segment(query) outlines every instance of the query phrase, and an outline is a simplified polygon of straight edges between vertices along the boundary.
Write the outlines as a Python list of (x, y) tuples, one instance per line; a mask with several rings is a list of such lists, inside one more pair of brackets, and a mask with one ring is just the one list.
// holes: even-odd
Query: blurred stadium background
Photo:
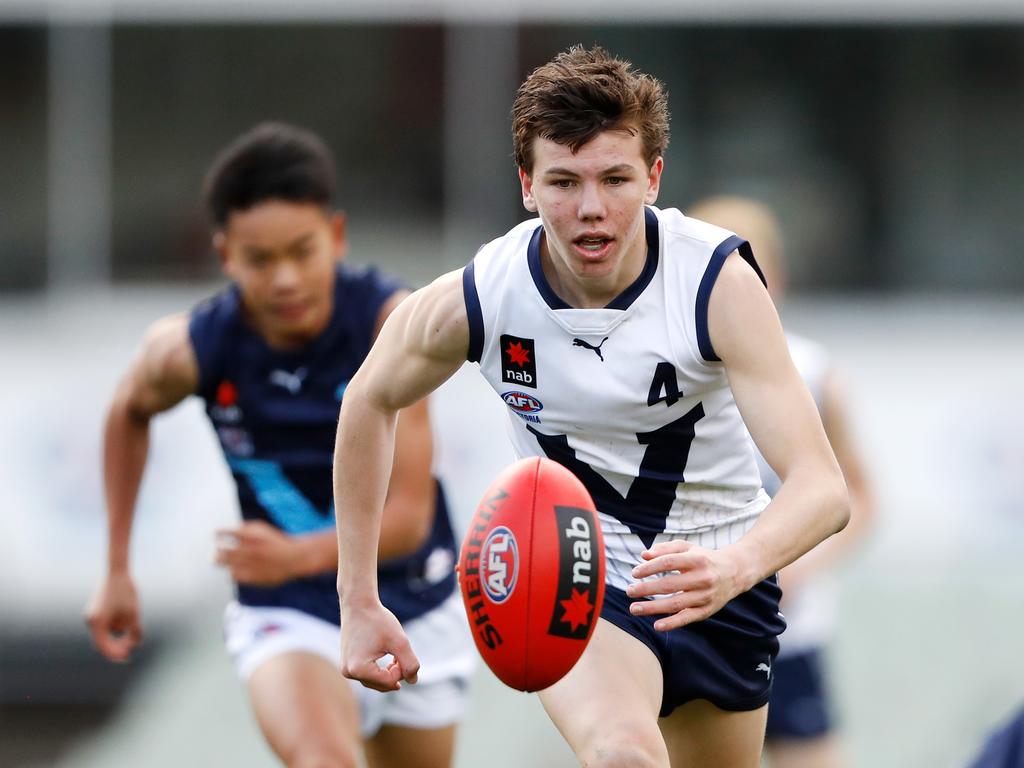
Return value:
[[(832, 654), (839, 710), (854, 766), (961, 766), (989, 729), (1024, 699), (1021, 551), (1024, 539), (1024, 161), (1024, 4), (1016, 0), (647, 0), (643, 3), (518, 0), (494, 5), (458, 0), (291, 0), (287, 3), (232, 0), (0, 0), (0, 620), (0, 766), (272, 766), (220, 642), (220, 613), (230, 585), (212, 564), (213, 530), (235, 519), (230, 480), (196, 402), (158, 420), (134, 538), (135, 566), (148, 633), (144, 651), (130, 666), (111, 667), (90, 649), (80, 612), (103, 566), (104, 536), (98, 450), (103, 409), (146, 324), (190, 305), (221, 285), (199, 199), (201, 176), (218, 147), (260, 119), (284, 119), (319, 131), (336, 150), (354, 261), (378, 263), (418, 285), (469, 260), (478, 244), (522, 219), (506, 118), (515, 88), (529, 70), (572, 42), (601, 43), (667, 82), (674, 127), (660, 203), (682, 206), (708, 193), (753, 194), (775, 207), (786, 229), (794, 294), (783, 311), (786, 325), (828, 345), (846, 377), (858, 432), (879, 490), (881, 521), (870, 543), (841, 573), (841, 626)], [(434, 398), (439, 463), (464, 523), (492, 475), (509, 460), (501, 406), (466, 369)], [(460, 736), (458, 766), (474, 765), (485, 750), (491, 766), (567, 767), (574, 762), (534, 698), (514, 693), (480, 670), (472, 712)]]

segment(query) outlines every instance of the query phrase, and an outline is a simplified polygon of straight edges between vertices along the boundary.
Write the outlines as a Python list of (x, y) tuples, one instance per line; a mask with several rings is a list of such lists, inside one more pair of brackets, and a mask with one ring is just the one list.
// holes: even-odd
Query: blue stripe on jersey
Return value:
[(708, 328), (708, 309), (711, 292), (727, 256), (747, 242), (735, 235), (731, 235), (716, 248), (712, 255), (699, 285), (695, 305), (696, 333), (700, 352), (705, 361), (720, 361), (712, 345)]
[(472, 261), (463, 269), (463, 290), (469, 328), (469, 345), (467, 360), (471, 362), (480, 362), (484, 346), (484, 326), (481, 306), (475, 282), (474, 271), (474, 262)]
[(649, 207), (645, 207), (645, 234), (648, 251), (647, 258), (644, 268), (636, 280), (622, 293), (606, 306), (607, 309), (625, 310), (637, 299), (654, 277), (657, 270), (659, 254), (659, 223), (657, 217)]
[(286, 476), (282, 468), (277, 462), (263, 460), (229, 457), (228, 462), (232, 470), (244, 476), (250, 485), (260, 504), (279, 528), (293, 535), (319, 531), (334, 525), (334, 513), (333, 504), (326, 515), (320, 512)]

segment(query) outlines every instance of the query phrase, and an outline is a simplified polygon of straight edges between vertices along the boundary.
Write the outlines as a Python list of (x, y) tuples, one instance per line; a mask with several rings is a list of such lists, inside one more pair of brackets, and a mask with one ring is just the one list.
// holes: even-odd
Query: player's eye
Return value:
[(628, 180), (624, 177), (616, 176), (606, 178), (606, 183), (613, 186), (617, 186), (626, 183)]
[(551, 183), (556, 187), (562, 189), (567, 189), (572, 187), (576, 183), (570, 179), (556, 179)]

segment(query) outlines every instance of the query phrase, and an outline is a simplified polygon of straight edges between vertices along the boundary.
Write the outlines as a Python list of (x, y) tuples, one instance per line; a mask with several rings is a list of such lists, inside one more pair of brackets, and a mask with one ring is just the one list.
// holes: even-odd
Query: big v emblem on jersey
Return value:
[(537, 371), (534, 340), (505, 334), (500, 336), (501, 365), (502, 369), (502, 381), (537, 388)]

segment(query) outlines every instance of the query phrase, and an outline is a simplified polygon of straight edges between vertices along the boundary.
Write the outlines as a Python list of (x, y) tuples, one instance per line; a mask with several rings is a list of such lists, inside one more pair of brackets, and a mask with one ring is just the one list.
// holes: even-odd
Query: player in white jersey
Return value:
[[(667, 102), (660, 83), (601, 50), (574, 47), (533, 72), (519, 89), (513, 109), (513, 138), (524, 205), (540, 216), (484, 247), (470, 266), (443, 276), (402, 304), (386, 324), (343, 402), (336, 452), (335, 487), (339, 534), (339, 587), (343, 620), (356, 630), (343, 639), (342, 670), (372, 688), (389, 691), (416, 680), (419, 662), (399, 624), (379, 602), (373, 568), (396, 411), (439, 386), (471, 358), (513, 411), (511, 433), (518, 454), (549, 454), (576, 473), (593, 495), (606, 532), (609, 579), (601, 618), (580, 661), (562, 680), (539, 694), (546, 711), (586, 766), (758, 766), (773, 659), (782, 627), (774, 573), (844, 526), (848, 515), (845, 486), (810, 396), (789, 358), (781, 328), (746, 241), (713, 226), (652, 207), (657, 198), (668, 136)], [(763, 492), (744, 424), (785, 482), (771, 504)], [(389, 652), (395, 660), (382, 668), (376, 660)]]
[[(840, 559), (863, 540), (875, 517), (872, 489), (849, 422), (845, 396), (828, 354), (822, 345), (792, 333), (786, 333), (790, 353), (821, 414), (825, 430), (843, 472), (850, 494), (852, 511), (850, 524), (841, 532), (779, 572), (780, 583), (784, 591), (782, 606), (788, 624), (773, 671), (774, 680), (767, 725), (766, 748), (771, 768), (836, 768), (844, 763), (830, 708), (823, 653), (834, 631), (836, 612), (835, 585), (829, 574)], [(787, 283), (782, 238), (777, 221), (767, 206), (756, 201), (734, 196), (719, 196), (701, 200), (688, 209), (689, 215), (736, 231), (752, 243), (775, 304), (782, 304)], [(781, 481), (759, 453), (758, 458), (765, 491), (774, 496)]]

